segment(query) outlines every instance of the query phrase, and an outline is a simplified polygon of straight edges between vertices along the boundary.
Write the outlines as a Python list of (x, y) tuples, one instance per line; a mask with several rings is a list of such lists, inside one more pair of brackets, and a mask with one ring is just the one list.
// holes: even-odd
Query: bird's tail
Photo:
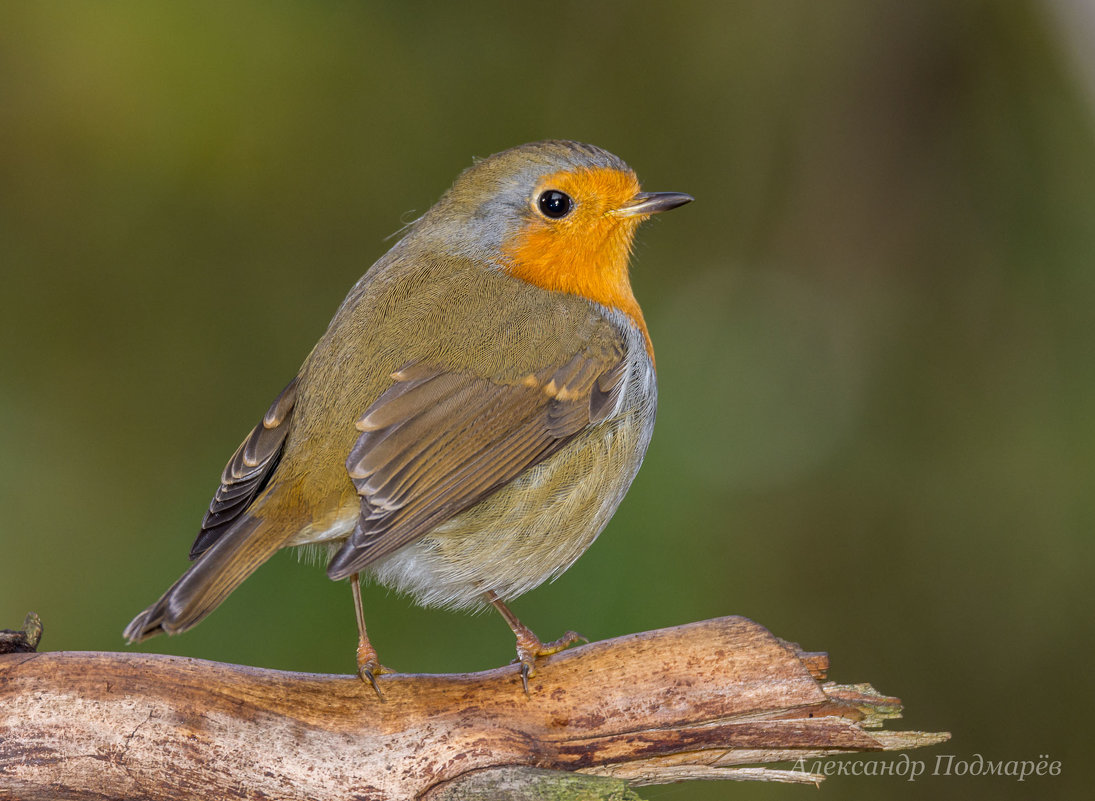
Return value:
[(129, 643), (139, 642), (161, 633), (178, 634), (194, 626), (217, 607), (237, 586), (284, 544), (283, 537), (255, 517), (245, 515), (195, 562), (159, 599), (140, 614), (125, 628), (124, 635)]

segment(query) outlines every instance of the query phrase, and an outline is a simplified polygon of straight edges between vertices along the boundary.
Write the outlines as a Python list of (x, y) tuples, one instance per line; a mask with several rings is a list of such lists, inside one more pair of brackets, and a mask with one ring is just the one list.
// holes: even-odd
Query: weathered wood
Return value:
[(36, 613), (30, 612), (25, 617), (23, 630), (10, 630), (6, 629), (0, 630), (0, 654), (15, 653), (32, 653), (36, 651), (44, 629)]
[(462, 675), (383, 675), (384, 704), (358, 677), (289, 673), (169, 656), (89, 652), (0, 655), (0, 798), (43, 799), (139, 798), (144, 799), (453, 799), (461, 783), (473, 788), (491, 768), (522, 767), (584, 772), (644, 785), (699, 777), (817, 781), (807, 774), (742, 767), (835, 753), (915, 747), (941, 741), (946, 735), (868, 730), (899, 714), (900, 702), (866, 687), (821, 683), (828, 663), (823, 654), (805, 653), (743, 617), (728, 617), (584, 645), (542, 660), (525, 697), (515, 666)]

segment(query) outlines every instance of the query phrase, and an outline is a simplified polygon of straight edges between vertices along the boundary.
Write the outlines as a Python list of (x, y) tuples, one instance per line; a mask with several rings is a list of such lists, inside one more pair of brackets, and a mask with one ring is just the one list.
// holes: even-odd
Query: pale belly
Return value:
[(567, 448), (530, 470), (483, 501), (437, 527), (429, 535), (370, 566), (377, 582), (413, 597), (420, 605), (462, 608), (483, 605), (483, 595), (488, 589), (504, 600), (514, 598), (563, 573), (590, 546), (611, 518), (636, 474), (649, 439), (649, 426), (625, 418), (609, 421), (572, 442)]
[[(634, 410), (629, 414), (606, 422), (573, 440), (568, 446), (503, 487), (479, 503), (438, 526), (427, 535), (368, 567), (365, 573), (380, 584), (413, 597), (419, 605), (460, 609), (485, 605), (484, 593), (491, 590), (502, 600), (512, 599), (563, 573), (586, 551), (610, 520), (639, 469), (653, 426), (652, 412)], [(356, 511), (318, 535), (313, 531), (304, 542), (310, 550), (322, 544), (319, 554), (329, 556), (354, 529)]]

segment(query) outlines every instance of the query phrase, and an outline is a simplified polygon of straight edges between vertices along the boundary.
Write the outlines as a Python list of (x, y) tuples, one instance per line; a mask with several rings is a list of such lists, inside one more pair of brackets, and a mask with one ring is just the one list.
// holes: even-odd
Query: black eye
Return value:
[(573, 207), (573, 200), (566, 194), (557, 190), (547, 190), (540, 195), (538, 199), (539, 210), (550, 219), (559, 219), (567, 215)]

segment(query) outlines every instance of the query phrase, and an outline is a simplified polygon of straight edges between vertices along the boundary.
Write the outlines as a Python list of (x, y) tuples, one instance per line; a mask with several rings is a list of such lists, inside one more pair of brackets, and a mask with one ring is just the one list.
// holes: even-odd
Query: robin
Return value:
[(655, 421), (656, 385), (652, 343), (627, 275), (633, 236), (641, 220), (692, 201), (685, 193), (643, 193), (634, 173), (623, 160), (597, 147), (569, 141), (545, 141), (513, 148), (476, 162), (353, 287), (304, 364), (230, 459), (189, 555), (194, 565), (124, 630), (129, 643), (195, 626), (276, 550), (290, 546), (321, 547), (329, 556), (328, 577), (350, 580), (359, 631), (358, 673), (383, 698), (376, 676), (384, 671), (366, 634), (360, 587), (362, 573), (424, 605), (462, 609), (494, 605), (514, 632), (525, 692), (536, 660), (581, 640), (574, 632), (544, 644), (504, 603), (561, 574), (590, 546), (614, 513), (640, 467)]

